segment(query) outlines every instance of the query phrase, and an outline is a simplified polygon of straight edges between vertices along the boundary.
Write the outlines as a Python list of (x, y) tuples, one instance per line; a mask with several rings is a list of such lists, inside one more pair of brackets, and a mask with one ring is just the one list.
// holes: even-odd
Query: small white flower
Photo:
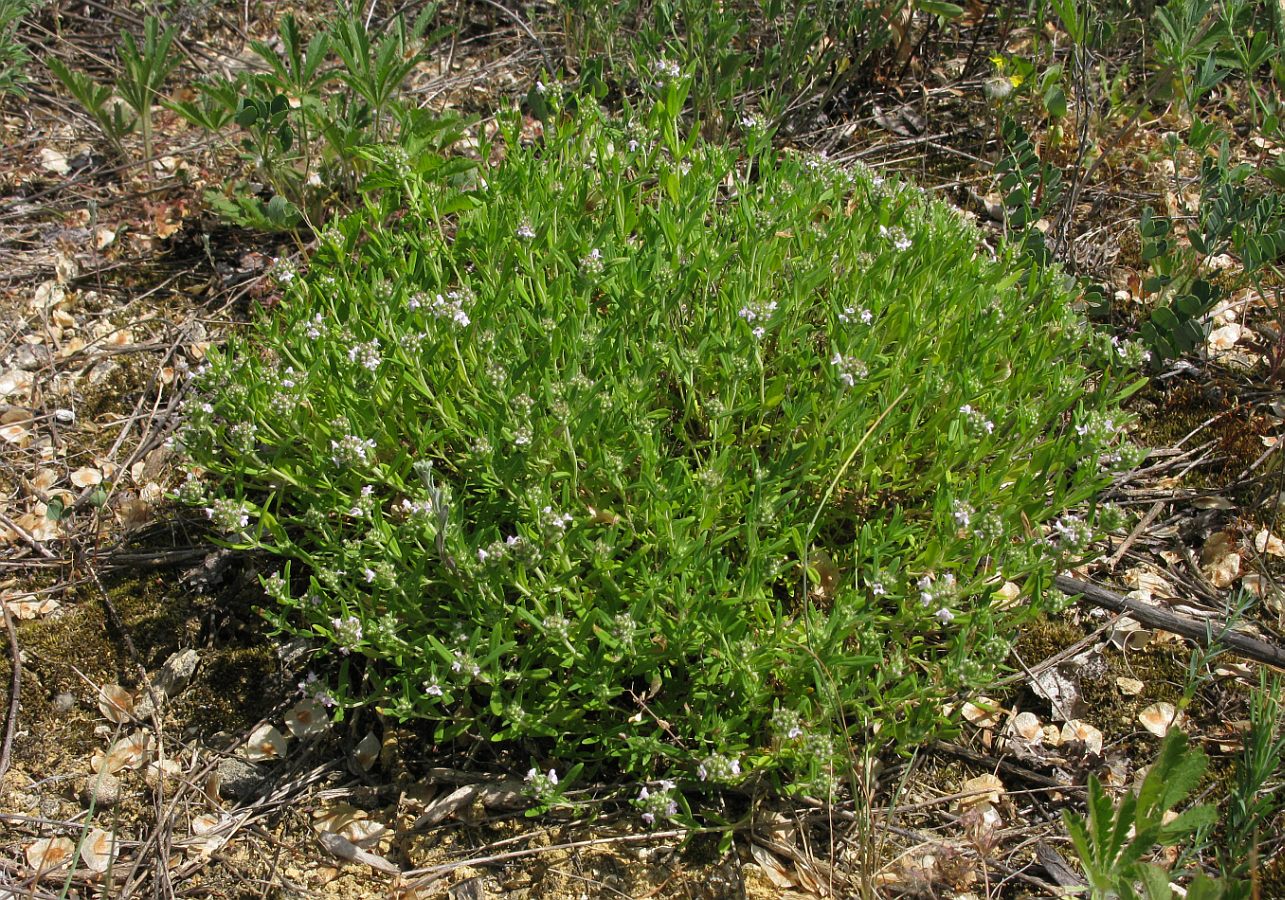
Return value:
[(661, 57), (652, 61), (651, 66), (652, 73), (660, 79), (660, 83), (667, 79), (671, 79), (678, 78), (682, 72), (679, 66), (676, 62)]
[(864, 379), (868, 373), (868, 368), (863, 361), (847, 356), (835, 351), (830, 361), (832, 365), (839, 369), (839, 380), (846, 387), (853, 387), (858, 379)]
[(361, 620), (355, 616), (337, 617), (330, 620), (335, 633), (335, 639), (339, 645), (342, 653), (347, 654), (357, 647), (363, 636), (363, 626)]
[(862, 324), (869, 325), (873, 319), (873, 315), (870, 309), (854, 307), (846, 307), (838, 316), (840, 323), (846, 324), (850, 323), (855, 318), (859, 319)]

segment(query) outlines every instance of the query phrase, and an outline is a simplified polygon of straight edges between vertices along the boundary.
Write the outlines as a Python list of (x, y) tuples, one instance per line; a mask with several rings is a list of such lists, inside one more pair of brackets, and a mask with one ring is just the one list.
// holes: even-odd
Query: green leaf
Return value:
[(1237, 898), (1241, 895), (1233, 888), (1234, 882), (1230, 884), (1222, 879), (1215, 879), (1207, 877), (1204, 873), (1198, 873), (1187, 886), (1186, 900), (1217, 900)]
[(1211, 826), (1217, 821), (1217, 810), (1214, 806), (1206, 804), (1190, 808), (1182, 812), (1174, 819), (1160, 828), (1157, 842), (1164, 845), (1173, 845), (1186, 838), (1199, 829)]
[(1183, 318), (1190, 319), (1198, 317), (1205, 312), (1205, 305), (1197, 296), (1185, 294), (1174, 299), (1172, 306), (1175, 313)]
[(964, 9), (960, 5), (942, 0), (915, 0), (916, 8), (928, 14), (941, 16), (945, 18), (952, 19), (962, 16)]
[(46, 518), (51, 521), (58, 522), (70, 515), (70, 510), (68, 510), (62, 498), (55, 496), (46, 504)]
[(1181, 322), (1170, 307), (1162, 306), (1153, 311), (1151, 319), (1155, 326), (1164, 333), (1173, 334), (1180, 328)]
[(1051, 118), (1062, 118), (1068, 113), (1068, 101), (1064, 91), (1060, 85), (1052, 85), (1044, 94), (1043, 98), (1045, 109)]
[(1170, 883), (1168, 872), (1159, 866), (1152, 864), (1146, 864), (1138, 867), (1138, 875), (1142, 882), (1147, 900), (1171, 900), (1173, 893)]
[(1063, 28), (1076, 44), (1084, 44), (1086, 36), (1083, 17), (1081, 16), (1078, 4), (1080, 0), (1052, 0), (1053, 6), (1062, 22)]

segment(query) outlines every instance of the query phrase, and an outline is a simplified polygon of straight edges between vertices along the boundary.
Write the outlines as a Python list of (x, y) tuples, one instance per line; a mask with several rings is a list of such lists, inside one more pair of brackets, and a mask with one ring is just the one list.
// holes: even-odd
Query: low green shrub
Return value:
[[(1095, 775), (1089, 777), (1087, 818), (1064, 810), (1063, 820), (1088, 879), (1088, 896), (1093, 900), (1135, 899), (1168, 900), (1174, 896), (1170, 871), (1146, 858), (1156, 846), (1173, 847), (1214, 824), (1217, 815), (1213, 805), (1196, 805), (1179, 812), (1174, 808), (1183, 804), (1198, 785), (1208, 765), (1208, 758), (1201, 750), (1190, 748), (1185, 735), (1175, 727), (1167, 734), (1156, 759), (1135, 791), (1127, 792), (1118, 805), (1114, 804)], [(1209, 879), (1201, 872), (1181, 894), (1194, 900), (1227, 900), (1241, 896), (1235, 884)]]
[(136, 130), (142, 132), (142, 161), (153, 158), (153, 106), (161, 101), (164, 83), (179, 62), (174, 46), (178, 28), (171, 26), (162, 30), (160, 20), (154, 16), (146, 16), (141, 43), (129, 30), (122, 30), (117, 54), (120, 66), (113, 83), (103, 83), (54, 56), (46, 60), (51, 72), (88, 114), (116, 154), (123, 159), (129, 158), (125, 145), (126, 138)]
[[(932, 0), (870, 0), (860, 3), (808, 3), (791, 0), (729, 0), (715, 4), (701, 0), (660, 0), (654, 3), (631, 0), (575, 0), (558, 6), (550, 30), (563, 39), (568, 65), (591, 82), (629, 80), (632, 87), (644, 87), (678, 69), (691, 74), (693, 111), (712, 129), (725, 132), (736, 127), (749, 107), (757, 107), (769, 123), (777, 126), (804, 107), (811, 111), (828, 106), (853, 86), (871, 78), (881, 65), (903, 66), (913, 49), (929, 51), (942, 24), (963, 14), (960, 5)], [(802, 127), (816, 125), (811, 115), (797, 122)]]
[[(560, 117), (555, 97), (542, 142), (522, 145), (517, 116), (504, 118), (504, 162), (478, 166), (419, 148), (375, 152), (365, 208), (326, 229), (305, 274), (283, 266), (284, 301), (247, 336), (212, 356), (180, 437), (199, 471), (182, 494), (205, 508), (230, 545), (268, 551), (286, 562), (266, 584), (276, 625), (329, 646), (340, 675), (329, 689), (344, 707), (373, 705), (393, 716), (433, 722), (438, 741), (507, 741), (539, 761), (724, 782), (771, 770), (812, 789), (828, 788), (854, 740), (910, 746), (943, 728), (943, 700), (987, 680), (1006, 657), (1016, 628), (1044, 606), (1045, 577), (1084, 552), (1094, 528), (1076, 509), (1134, 456), (1120, 441), (1120, 378), (1086, 369), (1086, 353), (1116, 360), (1074, 313), (1055, 273), (1028, 269), (1016, 250), (992, 255), (957, 214), (910, 187), (809, 156), (775, 155), (760, 140), (747, 155), (680, 134), (684, 86), (674, 82), (651, 115), (616, 124), (593, 108)], [(664, 814), (673, 798), (655, 791), (639, 802)], [(1025, 579), (1021, 600), (1004, 584)]]
[[(342, 2), (324, 27), (306, 36), (292, 13), (282, 16), (275, 42), (250, 41), (261, 70), (196, 82), (197, 98), (169, 104), (169, 108), (242, 157), (245, 177), (205, 194), (213, 210), (235, 224), (266, 231), (289, 231), (320, 227), (353, 197), (365, 166), (359, 148), (393, 139), (410, 140), (454, 131), (400, 101), (408, 79), (427, 51), (448, 34), (448, 28), (429, 29), (438, 7), (430, 3), (412, 20), (400, 13), (375, 26), (362, 11)], [(265, 190), (251, 190), (251, 182), (261, 182)]]
[(30, 62), (30, 54), (21, 32), (25, 18), (30, 15), (34, 7), (34, 0), (0, 0), (0, 98), (9, 95), (21, 97), (26, 95), (25, 85), (29, 82), (27, 67)]

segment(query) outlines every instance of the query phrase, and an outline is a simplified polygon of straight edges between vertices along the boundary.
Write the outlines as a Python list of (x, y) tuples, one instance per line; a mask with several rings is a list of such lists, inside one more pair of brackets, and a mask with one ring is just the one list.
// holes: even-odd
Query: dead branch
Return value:
[(1076, 596), (1096, 606), (1129, 615), (1148, 627), (1169, 631), (1206, 646), (1219, 643), (1240, 655), (1261, 663), (1285, 669), (1285, 649), (1274, 643), (1253, 636), (1222, 621), (1214, 620), (1202, 621), (1181, 615), (1126, 597), (1093, 583), (1063, 575), (1054, 578), (1054, 587), (1070, 596)]
[(8, 635), (12, 661), (12, 667), (9, 706), (4, 733), (3, 741), (0, 745), (0, 785), (9, 768), (12, 748), (19, 712), (22, 662), (15, 624), (8, 606), (4, 601), (0, 601), (0, 609)]

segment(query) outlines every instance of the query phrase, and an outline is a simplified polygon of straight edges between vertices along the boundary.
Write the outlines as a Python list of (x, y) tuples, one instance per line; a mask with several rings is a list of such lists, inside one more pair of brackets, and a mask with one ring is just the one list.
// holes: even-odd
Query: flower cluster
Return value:
[(541, 558), (540, 549), (530, 541), (518, 535), (511, 535), (505, 539), (493, 541), (484, 548), (478, 548), (477, 553), (478, 562), (484, 565), (498, 565), (510, 559), (520, 564), (535, 565)]
[(970, 436), (977, 438), (993, 435), (995, 424), (982, 413), (968, 404), (964, 404), (959, 408), (959, 412), (963, 416), (965, 429)]
[(546, 537), (553, 542), (563, 537), (573, 521), (571, 513), (559, 513), (550, 506), (546, 505), (541, 511), (541, 523)]
[(412, 295), (407, 302), (410, 309), (423, 309), (436, 318), (448, 320), (461, 328), (468, 326), (471, 320), (466, 310), (473, 300), (472, 292), (466, 289), (453, 290), (444, 294), (438, 293), (431, 297), (421, 291)]
[(380, 340), (376, 338), (367, 342), (355, 344), (348, 349), (347, 356), (349, 362), (359, 365), (372, 373), (377, 370), (382, 359), (380, 352)]
[(971, 534), (982, 541), (994, 543), (1001, 541), (1006, 536), (1006, 530), (1003, 519), (994, 509), (983, 512), (974, 516), (972, 520)]
[(524, 219), (518, 226), (515, 231), (516, 236), (525, 240), (531, 240), (536, 237), (536, 233), (530, 221)]
[(357, 648), (363, 637), (363, 625), (361, 619), (353, 614), (346, 617), (335, 617), (330, 621), (334, 632), (334, 641), (339, 646), (341, 653), (346, 655)]
[(638, 625), (635, 619), (627, 612), (615, 614), (612, 618), (612, 626), (610, 632), (613, 638), (623, 645), (631, 647), (638, 629)]
[(641, 817), (644, 822), (649, 825), (655, 825), (658, 819), (669, 819), (677, 815), (678, 807), (674, 794), (676, 787), (675, 782), (668, 780), (662, 780), (652, 789), (645, 785), (641, 789), (637, 798), (634, 802), (637, 807), (642, 810)]
[(304, 332), (306, 337), (311, 341), (317, 341), (322, 337), (326, 329), (325, 323), (322, 314), (316, 313), (314, 317), (306, 321), (304, 325)]
[(551, 104), (560, 104), (564, 97), (564, 88), (561, 82), (554, 81), (550, 84), (544, 83), (541, 79), (537, 79), (534, 86), (534, 90), (537, 95), (547, 98)]
[(266, 386), (271, 390), (271, 398), (269, 402), (269, 408), (276, 417), (284, 417), (292, 413), (298, 407), (302, 392), (300, 384), (301, 376), (293, 366), (288, 366), (281, 372), (265, 379)]
[(563, 643), (570, 641), (571, 629), (571, 622), (564, 616), (556, 613), (545, 617), (541, 623), (544, 633)]
[[(385, 560), (380, 560), (372, 565), (363, 567), (362, 572), (362, 578), (365, 583), (386, 590), (392, 588), (396, 582), (397, 573), (392, 564)], [(392, 632), (396, 630), (395, 623)]]
[(865, 325), (869, 325), (873, 320), (873, 314), (868, 308), (851, 306), (844, 308), (838, 315), (839, 322), (843, 324), (848, 324), (855, 320), (859, 321)]
[(835, 351), (830, 361), (831, 365), (837, 368), (840, 382), (846, 387), (850, 388), (854, 386), (857, 380), (864, 379), (868, 373), (868, 368), (864, 362), (851, 356), (846, 356), (837, 351)]
[(314, 671), (309, 671), (303, 681), (299, 682), (297, 686), (300, 692), (306, 697), (314, 700), (331, 709), (337, 705), (337, 700)]
[(1045, 540), (1050, 548), (1061, 554), (1075, 556), (1084, 553), (1093, 541), (1095, 536), (1092, 528), (1079, 516), (1068, 513), (1053, 523)]
[(770, 720), (770, 726), (773, 734), (777, 741), (782, 743), (796, 740), (804, 735), (803, 723), (800, 715), (797, 711), (782, 707), (778, 707), (773, 713)]
[(1087, 444), (1096, 447), (1104, 446), (1110, 443), (1117, 433), (1117, 424), (1114, 418), (1093, 410), (1074, 428), (1076, 435), (1084, 439)]
[(840, 786), (840, 780), (836, 772), (836, 751), (835, 742), (831, 735), (822, 732), (810, 731), (803, 736), (801, 754), (811, 764), (812, 776), (798, 786), (812, 795), (822, 797), (833, 797)]
[(225, 534), (238, 534), (244, 532), (249, 526), (251, 507), (246, 502), (232, 499), (217, 499), (212, 501), (211, 506), (205, 509), (206, 516)]
[(905, 230), (897, 226), (890, 227), (879, 225), (879, 232), (880, 236), (891, 240), (894, 248), (899, 252), (903, 252), (912, 246), (912, 241), (905, 231)]
[(176, 490), (175, 495), (180, 502), (192, 505), (196, 505), (202, 502), (206, 497), (205, 485), (196, 472), (189, 471), (184, 480)]
[(1114, 334), (1111, 338), (1112, 348), (1121, 361), (1129, 368), (1139, 368), (1150, 361), (1152, 357), (1150, 353), (1142, 342), (1131, 340), (1122, 340)]
[(741, 775), (741, 768), (739, 760), (719, 753), (714, 753), (706, 757), (697, 767), (697, 774), (701, 781), (729, 782)]
[(400, 509), (407, 519), (423, 521), (433, 521), (435, 517), (434, 503), (430, 499), (414, 500), (405, 497), (401, 502)]
[(275, 572), (263, 580), (263, 585), (266, 595), (271, 599), (280, 603), (285, 603), (289, 601), (290, 597), (289, 588), (284, 578), (280, 572)]
[(1113, 532), (1122, 530), (1127, 524), (1126, 516), (1122, 508), (1115, 504), (1105, 504), (1099, 508), (1097, 521), (1099, 529), (1105, 532)]
[(226, 428), (226, 435), (228, 443), (242, 452), (248, 454), (253, 453), (257, 445), (257, 425), (252, 421), (245, 420), (233, 423)]
[(956, 599), (958, 587), (955, 576), (949, 572), (938, 578), (930, 574), (923, 575), (917, 583), (920, 594), (920, 602), (926, 608), (938, 607), (933, 615), (943, 624), (948, 624), (956, 618), (948, 606)]
[(1100, 453), (1099, 462), (1104, 468), (1113, 469), (1117, 471), (1127, 471), (1136, 467), (1146, 458), (1147, 452), (1144, 448), (1128, 442), (1125, 442), (1113, 449)]
[(744, 306), (739, 310), (738, 315), (752, 326), (752, 333), (756, 339), (760, 339), (766, 334), (764, 324), (777, 311), (778, 303), (774, 301), (754, 301)]
[(348, 434), (337, 440), (331, 440), (331, 460), (337, 467), (345, 468), (369, 462), (370, 456), (375, 449), (375, 442), (371, 439), (364, 439), (354, 435)]
[(453, 657), (450, 668), (453, 673), (464, 675), (471, 679), (477, 680), (482, 678), (482, 671), (480, 666), (471, 654), (458, 649), (453, 652)]
[(298, 277), (299, 273), (298, 269), (294, 262), (286, 257), (281, 257), (274, 260), (270, 269), (270, 275), (279, 287), (286, 287)]
[(587, 255), (580, 260), (580, 267), (582, 272), (587, 275), (597, 275), (602, 273), (604, 269), (604, 265), (601, 250), (597, 248), (592, 248)]
[(808, 170), (812, 172), (824, 175), (832, 175), (838, 170), (836, 165), (829, 159), (828, 154), (824, 151), (820, 151), (815, 153), (809, 153), (803, 156), (802, 162), (804, 167)]
[(373, 485), (364, 485), (353, 504), (348, 510), (348, 515), (354, 518), (369, 518), (372, 514), (376, 503)]
[(655, 86), (662, 87), (669, 81), (681, 77), (681, 69), (677, 62), (662, 57), (651, 60), (650, 71), (656, 79)]
[(526, 784), (526, 792), (542, 803), (552, 802), (558, 795), (558, 786), (559, 780), (555, 769), (551, 768), (545, 773), (534, 767), (527, 772), (524, 780)]

